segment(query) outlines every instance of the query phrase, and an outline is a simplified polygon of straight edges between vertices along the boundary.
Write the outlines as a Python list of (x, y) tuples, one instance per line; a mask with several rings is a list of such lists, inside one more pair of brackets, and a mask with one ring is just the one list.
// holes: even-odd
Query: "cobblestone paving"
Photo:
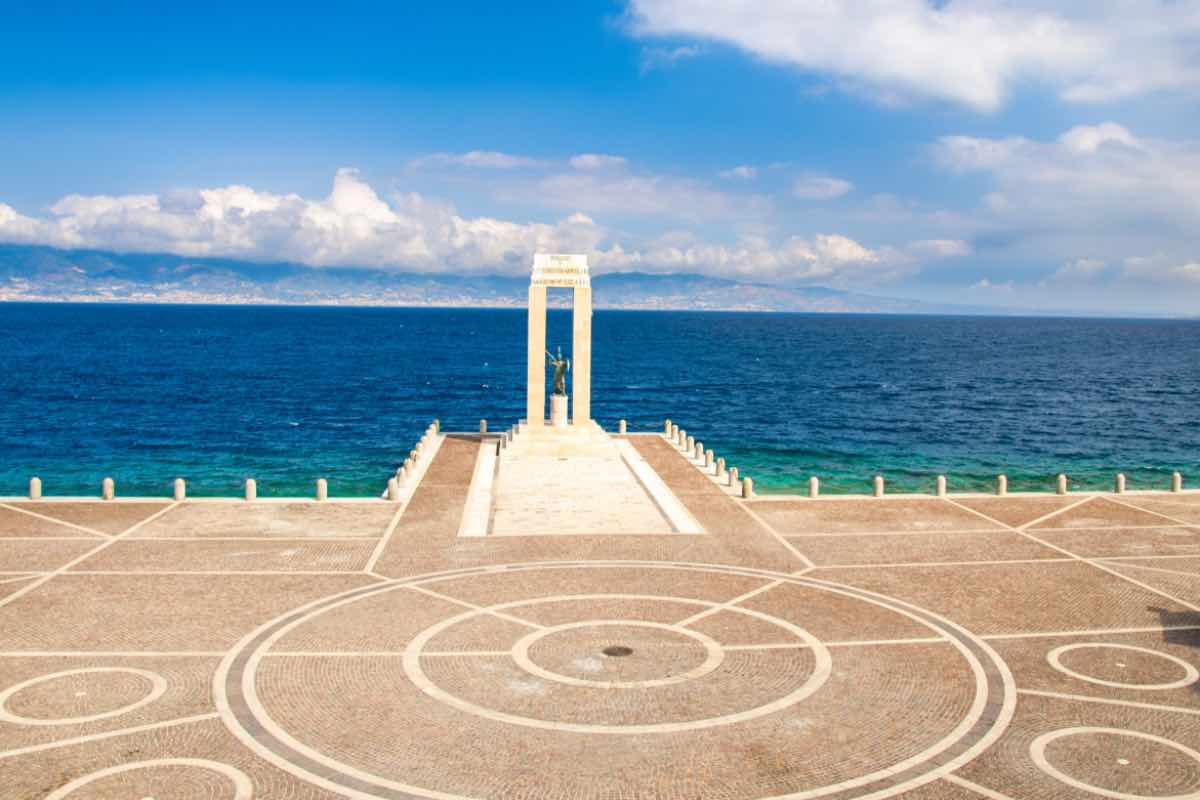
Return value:
[(741, 499), (660, 435), (626, 437), (705, 531), (684, 536), (643, 529), (547, 536), (458, 537), (481, 439), (464, 435), (443, 437), (419, 485), (400, 502), (26, 501), (0, 502), (0, 798), (66, 800), (330, 800), (334, 798), (902, 798), (906, 800), (1064, 798), (1200, 798), (1200, 494)]

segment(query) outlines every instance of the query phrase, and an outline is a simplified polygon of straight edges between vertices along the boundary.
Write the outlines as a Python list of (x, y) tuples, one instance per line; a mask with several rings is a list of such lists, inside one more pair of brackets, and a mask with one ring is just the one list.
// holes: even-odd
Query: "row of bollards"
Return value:
[[(401, 489), (414, 479), (417, 467), (423, 457), (428, 455), (433, 441), (440, 432), (440, 420), (435, 418), (427, 428), (401, 465), (387, 482), (384, 497), (391, 502), (399, 502), (401, 493)], [(486, 430), (486, 420), (480, 420), (481, 430)]]
[(706, 474), (714, 476), (718, 482), (732, 488), (740, 487), (740, 493), (743, 498), (750, 498), (754, 496), (753, 481), (749, 476), (742, 477), (739, 484), (739, 472), (737, 467), (726, 468), (725, 458), (716, 458), (713, 450), (705, 448), (703, 442), (697, 440), (667, 418), (663, 427), (664, 436), (690, 460), (694, 462)]

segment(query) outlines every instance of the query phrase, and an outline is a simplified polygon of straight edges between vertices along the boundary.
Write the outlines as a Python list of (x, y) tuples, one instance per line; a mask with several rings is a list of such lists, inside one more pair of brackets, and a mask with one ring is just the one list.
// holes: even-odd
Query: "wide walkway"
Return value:
[(1200, 493), (991, 497), (979, 496), (741, 500), (659, 435), (586, 435), (574, 442), (520, 437), (497, 455), (494, 436), (441, 435), (404, 501), (14, 501), (0, 503), (0, 797), (68, 799), (569, 798), (1088, 798), (1200, 798)]

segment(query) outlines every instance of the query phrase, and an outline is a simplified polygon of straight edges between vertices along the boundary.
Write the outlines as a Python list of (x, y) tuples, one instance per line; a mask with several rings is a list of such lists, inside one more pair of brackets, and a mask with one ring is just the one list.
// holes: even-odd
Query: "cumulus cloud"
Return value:
[(955, 239), (928, 239), (914, 241), (909, 244), (908, 250), (914, 257), (921, 258), (941, 259), (946, 258), (962, 257), (970, 255), (972, 251), (970, 244), (964, 241)]
[(693, 45), (685, 45), (672, 47), (652, 47), (642, 48), (640, 68), (643, 74), (654, 69), (672, 67), (680, 61), (696, 57), (703, 52), (701, 47)]
[(1050, 276), (1050, 280), (1055, 282), (1074, 283), (1089, 282), (1103, 274), (1107, 268), (1107, 262), (1094, 258), (1079, 258), (1070, 260), (1063, 264)]
[[(485, 216), (464, 217), (450, 204), (414, 192), (383, 197), (351, 168), (338, 170), (328, 197), (313, 200), (298, 195), (263, 192), (241, 184), (142, 196), (68, 195), (49, 207), (47, 215), (26, 216), (0, 203), (0, 240), (56, 246), (291, 261), (317, 266), (366, 266), (417, 271), (526, 272), (534, 251), (587, 252), (597, 270), (691, 271), (757, 280), (823, 283), (828, 285), (872, 285), (914, 273), (920, 267), (913, 255), (929, 247), (927, 242), (902, 247), (870, 247), (842, 234), (826, 233), (814, 237), (743, 235), (730, 242), (710, 241), (689, 231), (675, 231), (641, 240), (623, 240), (578, 208), (554, 222), (518, 222)], [(675, 194), (695, 193), (696, 187), (685, 182), (647, 188), (636, 183), (603, 184), (612, 204), (627, 209), (640, 201), (652, 206), (681, 200)], [(571, 196), (582, 184), (574, 184), (561, 190)], [(590, 174), (576, 176), (587, 182), (598, 178)]]
[(627, 159), (621, 156), (605, 154), (597, 154), (589, 153), (572, 156), (568, 161), (569, 165), (574, 169), (587, 171), (594, 170), (620, 168), (627, 164)]
[(1080, 252), (1101, 252), (1113, 258), (1136, 257), (1147, 252), (1165, 251), (1186, 263), (1188, 253), (1195, 253), (1195, 232), (1200, 225), (1200, 141), (1172, 141), (1143, 137), (1116, 123), (1074, 127), (1049, 142), (1017, 137), (993, 139), (948, 135), (934, 148), (935, 160), (952, 173), (981, 174), (990, 182), (977, 217), (978, 225), (992, 228), (991, 238), (1008, 246), (1021, 245), (1043, 258), (1076, 259)]
[(825, 0), (820, 3), (772, 0), (749, 3), (738, 0), (629, 0), (629, 31), (640, 37), (682, 37), (726, 43), (770, 62), (810, 70), (887, 100), (926, 96), (990, 112), (1000, 107), (1019, 82), (1047, 83), (1069, 102), (1107, 101), (1163, 89), (1194, 89), (1200, 85), (1200, 64), (1194, 56), (1200, 37), (1200, 0), (1164, 2), (1137, 0), (952, 0)]
[(736, 180), (751, 180), (758, 176), (758, 168), (748, 165), (739, 165), (729, 169), (719, 171), (718, 176), (725, 179)]
[(542, 162), (536, 159), (494, 151), (473, 150), (462, 154), (446, 153), (436, 153), (425, 155), (410, 162), (410, 166), (416, 168), (433, 165), (440, 166), (455, 166), (485, 169), (510, 169), (539, 166)]
[(1121, 277), (1138, 281), (1147, 280), (1155, 283), (1200, 285), (1200, 260), (1181, 261), (1162, 255), (1147, 257), (1143, 256), (1131, 257), (1124, 260)]
[(853, 184), (848, 181), (834, 177), (809, 174), (798, 178), (793, 185), (793, 195), (801, 199), (831, 199), (843, 196), (852, 190)]

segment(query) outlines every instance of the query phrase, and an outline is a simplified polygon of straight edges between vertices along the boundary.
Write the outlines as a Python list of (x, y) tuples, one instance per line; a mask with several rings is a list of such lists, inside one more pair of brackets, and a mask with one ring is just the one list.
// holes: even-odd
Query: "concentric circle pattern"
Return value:
[(1092, 794), (1117, 800), (1195, 800), (1200, 797), (1200, 752), (1167, 738), (1143, 732), (1116, 728), (1078, 727), (1050, 731), (1032, 741), (1029, 754), (1039, 768), (1066, 785)]
[(0, 721), (26, 725), (51, 726), (80, 724), (103, 720), (129, 713), (158, 699), (167, 690), (167, 682), (161, 675), (147, 670), (122, 667), (94, 667), (67, 670), (39, 676), (8, 687), (0, 695)]
[[(1056, 670), (1079, 680), (1107, 687), (1138, 690), (1166, 690), (1184, 687), (1200, 681), (1200, 672), (1192, 665), (1173, 655), (1147, 648), (1121, 644), (1098, 642), (1087, 642), (1061, 646), (1047, 653), (1047, 660)], [(1134, 681), (1128, 680), (1128, 675), (1152, 676), (1150, 680)]]
[[(522, 565), (423, 577), (360, 589), (299, 609), (259, 628), (225, 659), (216, 682), (227, 724), (260, 755), (320, 785), (378, 797), (498, 795), (518, 792), (513, 771), (488, 768), (496, 763), (571, 764), (571, 769), (532, 770), (535, 795), (583, 796), (605, 775), (617, 775), (629, 796), (692, 796), (700, 780), (731, 798), (783, 795), (848, 797), (918, 785), (962, 763), (995, 739), (1012, 713), (1012, 686), (1005, 667), (984, 643), (931, 613), (867, 592), (794, 576), (732, 568), (630, 562), (622, 566), (590, 564)], [(853, 619), (870, 617), (913, 635), (898, 643), (855, 642)], [(373, 619), (380, 643), (369, 650), (341, 648), (338, 632), (361, 624)], [(878, 719), (886, 716), (895, 735), (879, 740)]]

